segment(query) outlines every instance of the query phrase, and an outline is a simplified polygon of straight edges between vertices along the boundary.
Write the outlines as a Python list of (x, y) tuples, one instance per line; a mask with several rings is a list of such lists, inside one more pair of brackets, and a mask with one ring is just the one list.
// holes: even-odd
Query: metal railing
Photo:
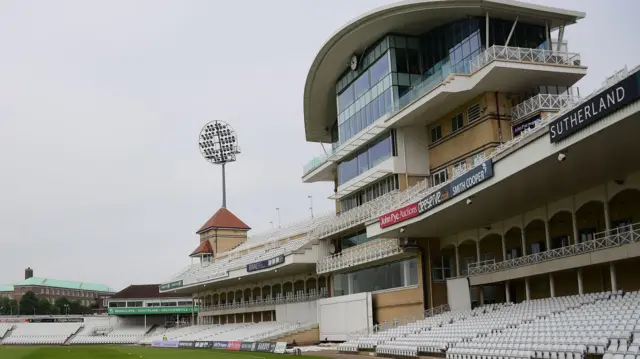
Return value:
[(303, 176), (304, 176), (311, 172), (322, 165), (322, 164), (326, 162), (329, 157), (333, 154), (334, 145), (332, 145), (329, 149), (325, 149), (326, 153), (324, 153), (319, 156), (317, 156), (310, 160), (303, 168)]
[(398, 239), (392, 238), (382, 238), (347, 249), (341, 252), (323, 258), (318, 261), (316, 265), (316, 270), (318, 274), (330, 272), (353, 266), (362, 264), (394, 255), (402, 253), (403, 249), (399, 245)]
[(292, 303), (306, 302), (328, 297), (328, 293), (324, 287), (321, 291), (303, 294), (280, 295), (274, 298), (260, 298), (253, 300), (214, 305), (199, 305), (199, 313), (210, 311), (220, 311), (234, 309), (247, 308), (281, 304)]
[(495, 44), (471, 60), (471, 73), (475, 72), (484, 67), (493, 61), (503, 61), (526, 62), (555, 65), (576, 66), (581, 66), (580, 55), (576, 53), (562, 52), (551, 50), (526, 48), (499, 46)]
[(500, 262), (489, 263), (483, 262), (469, 263), (468, 268), (468, 275), (470, 276), (491, 273), (539, 263), (557, 259), (565, 258), (577, 255), (615, 247), (636, 242), (640, 242), (640, 223), (601, 232), (594, 235), (594, 239), (587, 241), (546, 251), (528, 255)]
[(577, 103), (580, 101), (579, 97), (568, 94), (562, 94), (558, 95), (554, 94), (539, 94), (530, 98), (515, 106), (511, 110), (512, 122), (515, 122), (535, 112), (546, 110), (559, 110), (563, 108)]

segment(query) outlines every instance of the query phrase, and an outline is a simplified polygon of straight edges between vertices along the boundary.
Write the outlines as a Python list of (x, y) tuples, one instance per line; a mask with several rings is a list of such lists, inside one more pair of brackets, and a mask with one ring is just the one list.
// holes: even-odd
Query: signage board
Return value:
[(215, 349), (227, 349), (228, 343), (227, 341), (214, 341), (212, 344), (212, 348)]
[(258, 342), (255, 348), (255, 351), (260, 352), (265, 352), (270, 353), (274, 351), (276, 343), (274, 342)]
[(243, 342), (237, 341), (231, 341), (227, 342), (227, 348), (225, 349), (230, 350), (239, 351), (241, 346), (241, 343)]
[(282, 264), (283, 264), (285, 260), (285, 256), (284, 255), (280, 255), (278, 256), (270, 259), (252, 263), (248, 264), (246, 268), (247, 272), (250, 272), (257, 271), (265, 269)]
[(632, 75), (611, 86), (605, 90), (580, 104), (570, 111), (564, 114), (549, 124), (549, 138), (551, 143), (556, 143), (571, 136), (576, 133), (627, 105), (632, 102), (640, 98), (640, 70)]
[(162, 291), (164, 291), (179, 288), (183, 286), (183, 281), (181, 280), (180, 280), (172, 282), (159, 285), (159, 290)]
[(492, 160), (490, 159), (480, 165), (475, 167), (458, 177), (453, 179), (449, 184), (449, 194), (450, 198), (460, 194), (492, 177), (493, 175), (493, 171)]
[(194, 344), (194, 348), (201, 349), (212, 349), (213, 347), (213, 343), (215, 342), (209, 341), (196, 341)]
[(240, 351), (255, 351), (257, 344), (256, 342), (242, 342), (240, 346)]
[(153, 341), (151, 346), (153, 347), (170, 348), (178, 348), (180, 342), (178, 341), (171, 341), (155, 340), (157, 341)]
[(381, 228), (385, 228), (412, 218), (418, 216), (418, 208), (417, 203), (413, 203), (396, 210), (388, 213), (384, 215), (379, 218), (380, 226)]
[(530, 118), (513, 125), (512, 126), (512, 131), (513, 137), (516, 137), (526, 130), (530, 129), (535, 127), (536, 123), (536, 122), (541, 120), (541, 116), (542, 115), (538, 114)]
[(418, 210), (419, 215), (423, 214), (433, 208), (449, 199), (450, 194), (449, 193), (449, 186), (446, 185), (431, 193), (419, 201), (417, 202)]
[(178, 348), (195, 348), (195, 345), (196, 343), (192, 341), (181, 341), (180, 340)]
[(151, 315), (174, 314), (185, 314), (198, 313), (198, 306), (177, 306), (173, 307), (129, 307), (131, 308), (124, 307), (108, 308), (108, 314), (111, 315), (125, 316), (130, 315)]
[(287, 346), (287, 343), (285, 342), (277, 342), (276, 344), (273, 352), (275, 353), (284, 354)]
[[(28, 322), (33, 323), (80, 323), (84, 322), (84, 318), (62, 317), (58, 318), (54, 317), (46, 318), (48, 317), (40, 318), (35, 317), (37, 318), (32, 318), (28, 319)], [(1, 320), (0, 320), (1, 323), (3, 321)]]

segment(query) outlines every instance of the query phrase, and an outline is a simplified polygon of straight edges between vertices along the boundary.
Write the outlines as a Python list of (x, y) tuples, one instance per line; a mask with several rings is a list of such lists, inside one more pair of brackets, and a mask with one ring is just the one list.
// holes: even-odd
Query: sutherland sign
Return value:
[(142, 307), (120, 308), (108, 308), (108, 314), (111, 315), (125, 316), (130, 315), (150, 315), (177, 314), (185, 314), (198, 313), (198, 307), (184, 306), (177, 306), (173, 307)]
[(550, 143), (555, 143), (565, 139), (618, 110), (632, 102), (640, 98), (640, 72), (637, 72), (619, 82), (586, 101), (556, 120), (549, 124)]
[(379, 218), (380, 228), (388, 227), (423, 214), (452, 198), (463, 193), (485, 181), (493, 176), (493, 164), (491, 158), (480, 165), (475, 167), (458, 177), (454, 179), (448, 184), (431, 193), (419, 201), (410, 205), (384, 215)]

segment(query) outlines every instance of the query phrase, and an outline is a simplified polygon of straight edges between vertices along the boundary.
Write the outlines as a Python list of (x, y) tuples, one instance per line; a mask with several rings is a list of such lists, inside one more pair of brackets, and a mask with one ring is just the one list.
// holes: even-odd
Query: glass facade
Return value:
[(340, 200), (340, 211), (344, 212), (360, 206), (385, 194), (393, 191), (399, 189), (398, 175), (394, 174), (384, 178), (368, 186), (363, 189)]
[[(359, 69), (355, 71), (346, 71), (336, 84), (338, 121), (332, 130), (333, 140), (336, 146), (349, 139), (384, 115), (403, 107), (439, 84), (451, 73), (470, 73), (470, 61), (484, 50), (487, 43), (484, 18), (471, 17), (435, 28), (419, 36), (388, 35), (361, 56)], [(534, 25), (518, 22), (509, 43), (509, 47), (534, 48), (544, 47), (546, 38), (544, 26)], [(489, 34), (489, 46), (497, 45), (504, 46), (514, 21), (490, 19)]]
[(342, 273), (334, 275), (333, 279), (334, 289), (334, 296), (346, 295), (367, 292), (377, 291), (396, 288), (400, 288), (418, 284), (418, 270), (416, 257), (411, 259), (383, 264), (379, 266), (367, 268), (348, 273)]
[(365, 231), (361, 231), (351, 235), (347, 236), (341, 238), (341, 248), (342, 250), (356, 246), (367, 242), (371, 240), (372, 239), (367, 238), (366, 231), (365, 229)]
[(344, 160), (339, 164), (337, 169), (338, 175), (338, 185), (341, 185), (372, 168), (389, 158), (396, 155), (396, 148), (395, 131), (390, 131), (375, 141)]

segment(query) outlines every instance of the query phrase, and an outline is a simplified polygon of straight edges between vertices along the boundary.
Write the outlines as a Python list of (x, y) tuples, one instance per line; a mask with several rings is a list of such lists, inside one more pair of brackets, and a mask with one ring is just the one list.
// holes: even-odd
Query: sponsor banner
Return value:
[(227, 344), (227, 348), (225, 349), (230, 350), (239, 351), (241, 346), (241, 343), (243, 342), (237, 341), (229, 341)]
[(284, 354), (287, 346), (287, 343), (285, 342), (277, 342), (274, 348), (274, 353)]
[(142, 307), (120, 308), (108, 308), (108, 315), (118, 315), (122, 316), (129, 315), (142, 315), (165, 314), (185, 314), (198, 313), (198, 307), (186, 306), (178, 306), (174, 307)]
[(555, 143), (569, 137), (601, 119), (640, 98), (640, 71), (626, 78), (579, 105), (572, 110), (563, 115), (549, 124), (549, 137), (551, 143)]
[[(84, 318), (30, 318), (27, 322), (34, 323), (80, 323), (84, 322)], [(3, 321), (1, 320), (0, 320), (1, 323)]]
[(183, 286), (183, 281), (181, 280), (177, 281), (176, 281), (168, 283), (162, 284), (159, 286), (159, 290), (162, 291), (164, 291), (179, 288)]
[(274, 351), (276, 343), (272, 342), (258, 342), (257, 344), (256, 342), (255, 350), (253, 351), (260, 352), (265, 352), (270, 353)]
[(247, 272), (250, 272), (262, 270), (271, 267), (282, 264), (285, 260), (285, 256), (284, 255), (280, 255), (278, 256), (270, 259), (252, 263), (248, 264), (246, 268)]
[(512, 125), (512, 129), (513, 137), (515, 137), (519, 135), (523, 132), (528, 129), (534, 128), (536, 124), (536, 122), (541, 120), (541, 115), (539, 114), (520, 122), (516, 124)]
[(195, 348), (195, 342), (191, 341), (179, 341), (179, 343), (178, 347), (181, 348)]
[(442, 187), (436, 191), (431, 193), (417, 203), (418, 211), (419, 215), (423, 214), (438, 205), (448, 200), (450, 196), (449, 191), (449, 185)]
[(212, 345), (212, 348), (215, 349), (227, 349), (228, 343), (227, 341), (214, 341)]
[(198, 341), (194, 343), (194, 347), (198, 349), (212, 349), (213, 347), (214, 342), (210, 341)]
[(257, 344), (256, 342), (242, 342), (240, 346), (240, 351), (255, 351)]
[(418, 207), (417, 203), (414, 203), (388, 213), (384, 215), (379, 218), (380, 228), (385, 228), (418, 216)]
[(449, 185), (449, 192), (450, 198), (460, 194), (492, 177), (493, 175), (493, 171), (492, 160), (490, 159), (480, 165), (475, 167), (458, 177), (452, 180)]
[(179, 341), (168, 341), (156, 340), (158, 341), (153, 341), (151, 346), (153, 347), (170, 348), (178, 348), (179, 346)]

